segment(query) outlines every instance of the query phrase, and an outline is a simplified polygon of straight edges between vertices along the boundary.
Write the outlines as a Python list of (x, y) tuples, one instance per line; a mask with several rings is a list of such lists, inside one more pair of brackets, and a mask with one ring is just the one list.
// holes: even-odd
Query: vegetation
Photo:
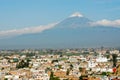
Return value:
[(58, 62), (58, 60), (52, 60), (52, 62), (50, 63)]
[(112, 59), (113, 57), (112, 61), (113, 59), (113, 67), (116, 67), (117, 59), (117, 54), (112, 54)]
[(111, 74), (112, 73), (108, 72), (102, 72), (102, 74), (100, 75), (107, 76)]
[(27, 61), (22, 60), (16, 65), (16, 68), (19, 68), (17, 69), (22, 68), (29, 67), (29, 61), (31, 60), (25, 60)]
[(70, 65), (70, 70), (72, 70), (74, 66), (71, 64)]
[(59, 77), (54, 77), (54, 73), (51, 71), (50, 79), (48, 80), (60, 80)]
[(71, 70), (67, 69), (66, 74), (67, 75), (69, 75), (70, 71)]
[(6, 80), (8, 80), (8, 78), (3, 79)]
[(82, 67), (79, 67), (79, 71), (82, 72)]
[(62, 79), (65, 80), (70, 80), (68, 79)]
[(26, 53), (26, 56), (29, 57), (35, 56), (35, 53)]
[(62, 69), (62, 65), (58, 65), (59, 69)]
[(83, 80), (83, 78), (88, 77), (87, 75), (81, 75), (79, 78), (79, 80)]

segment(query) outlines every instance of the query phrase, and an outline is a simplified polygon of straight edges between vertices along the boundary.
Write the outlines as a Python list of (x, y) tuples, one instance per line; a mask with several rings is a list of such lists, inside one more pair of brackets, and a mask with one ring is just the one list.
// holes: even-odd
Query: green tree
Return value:
[(82, 72), (82, 67), (79, 67), (79, 71)]
[(53, 78), (54, 76), (54, 74), (51, 70), (50, 78)]
[(62, 67), (62, 65), (58, 65), (59, 69), (63, 68)]
[(106, 56), (108, 60), (110, 57), (110, 55), (108, 54)]
[(105, 75), (103, 76), (107, 75), (107, 72), (102, 72), (102, 75)]
[(59, 77), (54, 77), (53, 80), (60, 80)]
[(29, 60), (23, 61), (25, 60), (21, 60), (16, 66), (16, 68), (22, 68), (29, 67)]
[(88, 77), (88, 75), (81, 75), (79, 78), (79, 80), (83, 80), (83, 78)]
[(114, 67), (116, 67), (117, 59), (117, 54), (112, 54), (113, 66)]
[(69, 75), (70, 71), (71, 70), (67, 69), (66, 74), (67, 75)]
[(80, 75), (79, 80), (83, 80), (83, 77), (81, 76)]
[(54, 77), (54, 74), (51, 70), (50, 79), (48, 80), (60, 80), (59, 77)]
[(54, 74), (51, 70), (50, 79), (51, 80), (55, 79), (54, 78)]
[(3, 79), (6, 80), (8, 80), (8, 78)]
[(70, 65), (70, 70), (72, 70), (73, 69), (73, 65), (71, 63)]

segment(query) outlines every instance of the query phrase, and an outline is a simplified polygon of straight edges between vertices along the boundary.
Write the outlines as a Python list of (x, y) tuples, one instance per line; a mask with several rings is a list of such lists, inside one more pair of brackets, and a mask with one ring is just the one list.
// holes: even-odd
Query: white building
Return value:
[(46, 74), (44, 70), (37, 70), (31, 69), (32, 74), (32, 78), (35, 80), (49, 80), (49, 77), (47, 73)]
[(99, 55), (96, 59), (96, 62), (108, 62), (107, 58), (102, 56), (100, 53)]
[(88, 68), (92, 68), (96, 67), (97, 63), (91, 60), (89, 61), (88, 62)]

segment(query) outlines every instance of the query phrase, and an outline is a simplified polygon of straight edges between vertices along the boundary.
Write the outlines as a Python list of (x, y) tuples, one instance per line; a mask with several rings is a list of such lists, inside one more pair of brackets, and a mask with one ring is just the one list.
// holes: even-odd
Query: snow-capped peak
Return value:
[(83, 17), (83, 15), (81, 13), (77, 12), (76, 12), (69, 17)]

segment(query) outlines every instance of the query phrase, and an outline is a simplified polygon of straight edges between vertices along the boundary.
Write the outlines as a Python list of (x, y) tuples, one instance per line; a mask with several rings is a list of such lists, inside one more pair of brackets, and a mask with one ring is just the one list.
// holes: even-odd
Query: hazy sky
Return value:
[(18, 29), (20, 29), (25, 27), (40, 26), (38, 25), (48, 24), (60, 21), (66, 18), (70, 15), (75, 12), (79, 12), (83, 14), (85, 16), (90, 19), (97, 20), (107, 19), (110, 20), (115, 20), (120, 18), (120, 0), (0, 0), (0, 30)]

